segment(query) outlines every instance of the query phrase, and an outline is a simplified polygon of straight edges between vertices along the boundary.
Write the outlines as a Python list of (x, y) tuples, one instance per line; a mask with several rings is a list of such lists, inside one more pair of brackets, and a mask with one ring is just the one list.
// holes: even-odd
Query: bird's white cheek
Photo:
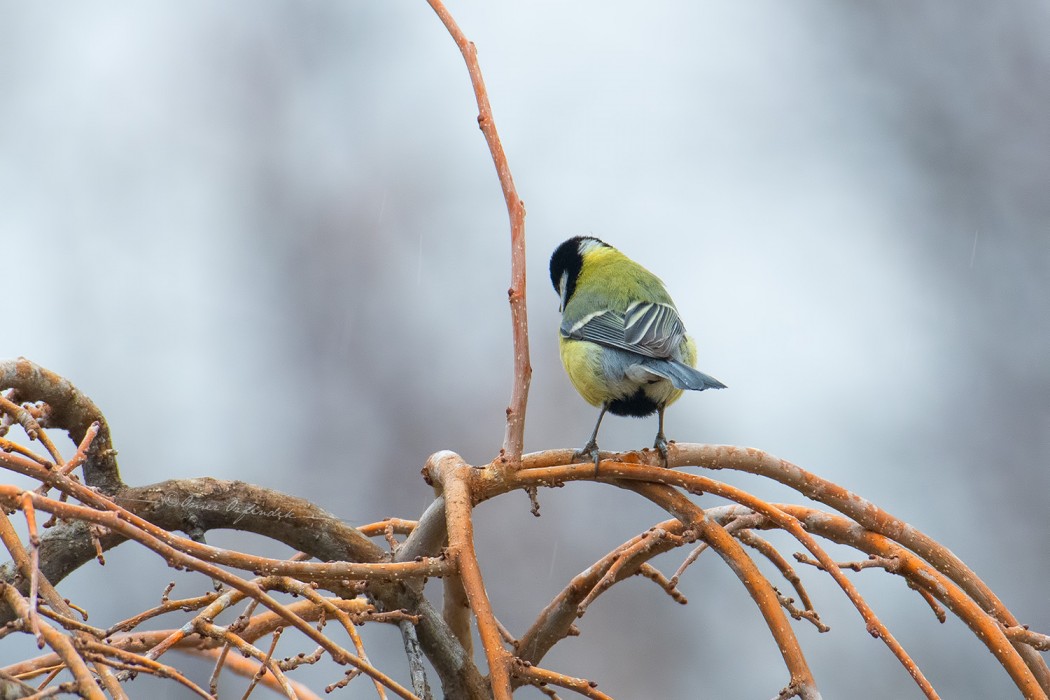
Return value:
[(563, 272), (559, 281), (559, 290), (560, 306), (559, 311), (564, 311), (567, 302), (566, 293), (568, 286), (568, 271)]

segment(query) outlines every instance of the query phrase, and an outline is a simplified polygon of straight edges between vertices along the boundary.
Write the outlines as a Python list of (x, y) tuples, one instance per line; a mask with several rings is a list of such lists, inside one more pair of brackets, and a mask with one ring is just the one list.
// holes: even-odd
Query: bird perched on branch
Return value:
[(550, 261), (550, 279), (561, 300), (560, 355), (571, 382), (584, 399), (601, 410), (592, 435), (576, 457), (588, 456), (598, 465), (597, 433), (606, 412), (624, 416), (644, 417), (658, 412), (659, 426), (654, 445), (667, 463), (667, 443), (663, 425), (665, 408), (679, 398), (684, 391), (726, 387), (721, 381), (695, 369), (697, 347), (686, 331), (673, 302), (660, 279), (616, 249), (595, 237), (579, 236), (566, 240), (554, 252)]

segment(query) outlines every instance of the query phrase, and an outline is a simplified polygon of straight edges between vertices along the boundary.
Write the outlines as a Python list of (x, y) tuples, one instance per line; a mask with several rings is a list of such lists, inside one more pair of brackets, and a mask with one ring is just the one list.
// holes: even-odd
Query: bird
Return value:
[(674, 303), (660, 278), (616, 249), (594, 236), (576, 236), (561, 243), (553, 252), (549, 265), (551, 282), (560, 299), (561, 324), (559, 330), (560, 356), (567, 375), (579, 394), (600, 411), (595, 427), (586, 445), (575, 453), (574, 459), (589, 457), (597, 470), (599, 461), (598, 432), (605, 413), (643, 418), (657, 412), (659, 423), (654, 445), (667, 465), (668, 443), (664, 433), (664, 410), (687, 390), (699, 391), (726, 388), (722, 382), (696, 369), (696, 343), (688, 336)]

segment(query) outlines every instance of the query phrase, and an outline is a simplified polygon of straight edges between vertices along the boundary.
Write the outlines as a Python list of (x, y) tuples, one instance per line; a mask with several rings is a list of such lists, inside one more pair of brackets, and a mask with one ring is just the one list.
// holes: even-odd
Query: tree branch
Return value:
[(525, 209), (516, 190), (508, 161), (497, 132), (491, 107), (479, 64), (475, 45), (467, 39), (441, 0), (427, 0), (459, 47), (466, 63), (479, 111), (478, 121), (493, 159), (505, 200), (511, 227), (511, 284), (508, 294), (511, 309), (514, 356), (514, 378), (511, 399), (507, 411), (507, 423), (501, 459), (515, 469), (519, 464), (523, 449), (526, 406), (532, 371), (529, 349), (526, 298)]
[(116, 450), (112, 447), (110, 430), (101, 411), (88, 397), (78, 391), (74, 385), (64, 378), (24, 358), (13, 360), (0, 361), (0, 391), (13, 389), (19, 402), (41, 401), (48, 405), (49, 411), (45, 421), (40, 422), (42, 427), (55, 427), (66, 431), (75, 443), (79, 443), (85, 438), (93, 423), (99, 423), (98, 433), (86, 455), (83, 467), (85, 483), (107, 493), (115, 492), (123, 485), (116, 460)]

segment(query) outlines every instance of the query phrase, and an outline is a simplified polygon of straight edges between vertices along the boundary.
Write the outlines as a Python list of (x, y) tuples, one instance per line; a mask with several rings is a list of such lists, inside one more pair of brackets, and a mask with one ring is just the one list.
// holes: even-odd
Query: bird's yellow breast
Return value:
[[(667, 406), (675, 402), (682, 394), (682, 390), (675, 388), (670, 381), (655, 378), (650, 375), (632, 373), (629, 366), (623, 367), (613, 375), (603, 362), (603, 353), (614, 352), (594, 343), (566, 338), (562, 336), (560, 340), (560, 353), (563, 365), (572, 383), (580, 395), (591, 405), (599, 407), (608, 402), (626, 399), (641, 390), (657, 405)], [(683, 342), (683, 361), (695, 366), (695, 347), (688, 337)]]
[(610, 395), (608, 385), (604, 378), (601, 360), (601, 348), (593, 343), (568, 339), (560, 337), (560, 354), (563, 365), (573, 385), (585, 400), (593, 406), (600, 406), (608, 400), (615, 398)]

